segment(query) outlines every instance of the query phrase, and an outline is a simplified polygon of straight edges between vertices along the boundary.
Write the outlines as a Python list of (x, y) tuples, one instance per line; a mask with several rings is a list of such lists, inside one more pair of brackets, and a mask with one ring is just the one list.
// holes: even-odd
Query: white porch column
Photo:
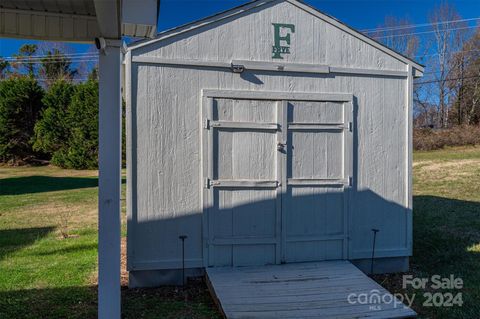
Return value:
[(98, 269), (98, 319), (120, 319), (121, 313), (121, 301), (120, 286), (121, 222), (120, 214), (121, 204), (121, 93), (121, 80), (120, 76), (121, 58), (121, 40), (108, 41), (105, 50), (100, 52), (99, 59), (99, 202)]

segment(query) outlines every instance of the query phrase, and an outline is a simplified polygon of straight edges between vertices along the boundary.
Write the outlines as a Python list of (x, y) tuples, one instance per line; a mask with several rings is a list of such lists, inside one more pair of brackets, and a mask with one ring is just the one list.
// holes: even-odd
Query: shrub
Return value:
[(98, 82), (95, 80), (90, 80), (76, 86), (69, 106), (66, 113), (66, 124), (68, 128), (68, 137), (64, 146), (55, 152), (52, 157), (53, 164), (66, 168), (83, 169), (92, 169), (98, 167)]
[(34, 127), (40, 112), (43, 108), (42, 99), (44, 92), (35, 79), (28, 77), (20, 76), (22, 77), (12, 77), (6, 80), (0, 81), (0, 161), (7, 162), (18, 163), (24, 161), (27, 157), (32, 155), (32, 138), (34, 131)]
[(480, 127), (476, 126), (457, 126), (449, 129), (429, 129), (431, 128), (414, 129), (413, 134), (413, 146), (415, 150), (431, 150), (440, 149), (449, 146), (456, 146), (475, 145), (480, 144)]
[(64, 80), (58, 80), (50, 86), (42, 100), (45, 107), (41, 114), (41, 118), (37, 122), (34, 129), (35, 134), (33, 148), (36, 151), (41, 151), (50, 154), (52, 154), (64, 147), (69, 135), (69, 129), (66, 116), (74, 90), (74, 85)]

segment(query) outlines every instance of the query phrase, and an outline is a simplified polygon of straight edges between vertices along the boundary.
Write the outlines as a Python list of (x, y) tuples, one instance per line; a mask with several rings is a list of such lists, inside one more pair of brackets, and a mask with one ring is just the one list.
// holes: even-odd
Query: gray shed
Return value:
[(127, 247), (131, 286), (150, 286), (179, 281), (182, 265), (182, 242), (178, 237), (185, 234), (185, 265), (188, 275), (200, 274), (207, 267), (261, 265), (345, 259), (368, 271), (372, 252), (373, 229), (378, 229), (375, 255), (377, 272), (406, 271), (412, 250), (412, 78), (422, 76), (423, 66), (297, 0), (259, 0), (193, 23), (161, 33), (155, 39), (132, 43), (125, 57), (127, 116), (128, 171), (127, 186), (128, 236)]

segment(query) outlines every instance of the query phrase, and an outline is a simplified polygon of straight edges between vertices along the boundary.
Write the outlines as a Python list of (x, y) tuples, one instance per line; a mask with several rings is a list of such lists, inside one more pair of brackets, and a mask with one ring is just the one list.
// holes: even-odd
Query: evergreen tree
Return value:
[(52, 154), (65, 146), (69, 136), (69, 127), (66, 116), (74, 91), (74, 85), (67, 81), (63, 80), (58, 80), (52, 84), (44, 96), (42, 101), (45, 107), (42, 112), (41, 117), (37, 122), (34, 129), (35, 133), (33, 148), (36, 151), (41, 151), (48, 154)]
[(37, 52), (38, 47), (34, 44), (24, 44), (19, 50), (18, 54), (14, 55), (18, 61), (18, 62), (14, 64), (15, 68), (20, 71), (19, 74), (26, 74), (32, 77), (36, 75), (36, 60), (34, 60), (34, 56)]
[(75, 87), (75, 91), (72, 97), (71, 102), (66, 114), (66, 122), (69, 129), (68, 138), (65, 146), (53, 154), (52, 162), (56, 165), (63, 167), (78, 169), (88, 169), (98, 167), (98, 81), (90, 80), (84, 83), (79, 84)]
[(17, 162), (32, 154), (32, 138), (36, 121), (43, 106), (42, 104), (43, 90), (38, 84), (36, 80), (31, 77), (14, 77), (12, 78), (0, 81), (0, 161), (6, 162), (8, 161)]

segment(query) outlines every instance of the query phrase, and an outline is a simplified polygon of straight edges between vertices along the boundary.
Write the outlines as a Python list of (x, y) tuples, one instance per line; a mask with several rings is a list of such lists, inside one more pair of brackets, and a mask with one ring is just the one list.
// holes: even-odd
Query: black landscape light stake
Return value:
[(375, 252), (376, 238), (377, 232), (379, 232), (379, 230), (377, 229), (372, 229), (373, 234), (374, 232), (373, 243), (372, 253), (371, 262), (371, 275), (373, 275), (373, 273), (374, 267), (373, 269), (374, 261)]
[(179, 239), (182, 240), (182, 287), (186, 286), (185, 285), (185, 240), (187, 237), (186, 235), (183, 235), (179, 236)]

